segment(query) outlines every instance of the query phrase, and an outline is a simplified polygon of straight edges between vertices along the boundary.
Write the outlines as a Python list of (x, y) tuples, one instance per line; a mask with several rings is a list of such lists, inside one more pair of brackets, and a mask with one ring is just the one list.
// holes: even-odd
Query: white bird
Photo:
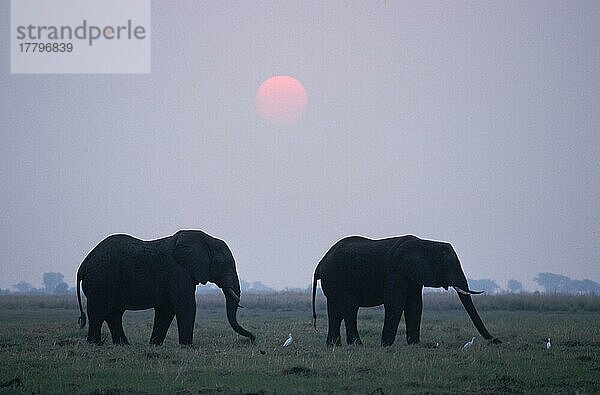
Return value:
[(548, 338), (546, 345), (546, 349), (548, 350), (550, 349), (552, 345), (551, 344), (550, 338)]
[(472, 337), (471, 341), (467, 342), (463, 345), (462, 349), (466, 349), (472, 347), (475, 339), (475, 337)]
[(293, 334), (289, 333), (289, 337), (286, 340), (283, 345), (283, 347), (288, 347), (292, 344), (293, 340), (292, 335)]

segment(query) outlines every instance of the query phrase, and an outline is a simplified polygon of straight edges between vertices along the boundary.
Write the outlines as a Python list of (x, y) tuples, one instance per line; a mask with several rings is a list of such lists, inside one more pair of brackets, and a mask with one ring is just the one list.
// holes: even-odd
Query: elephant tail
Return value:
[(315, 331), (317, 331), (316, 322), (317, 319), (315, 306), (316, 292), (317, 282), (319, 278), (320, 280), (320, 276), (319, 265), (315, 270), (313, 278), (312, 291), (312, 300), (313, 320), (313, 324)]
[(80, 288), (80, 284), (82, 280), (81, 276), (82, 278), (81, 270), (78, 270), (77, 275), (77, 280), (76, 284), (77, 290), (77, 295), (79, 306), (80, 312), (80, 316), (78, 320), (78, 322), (80, 326), (80, 328), (84, 328), (86, 324), (86, 316), (83, 310), (81, 300)]

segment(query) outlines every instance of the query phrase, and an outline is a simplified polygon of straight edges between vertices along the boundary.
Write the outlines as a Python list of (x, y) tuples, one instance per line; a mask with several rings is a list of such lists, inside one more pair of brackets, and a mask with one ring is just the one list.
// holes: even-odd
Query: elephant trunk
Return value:
[(237, 321), (236, 317), (240, 298), (238, 293), (237, 293), (231, 288), (224, 288), (223, 291), (225, 295), (226, 299), (226, 307), (227, 317), (230, 324), (234, 331), (243, 336), (250, 338), (251, 342), (254, 343), (255, 337), (252, 333), (244, 329)]
[(482, 321), (473, 303), (471, 296), (469, 294), (457, 293), (464, 307), (472, 321), (474, 325), (482, 337), (495, 343), (500, 343), (500, 340), (496, 339), (490, 334), (485, 326)]
[(471, 296), (473, 294), (479, 294), (484, 292), (482, 291), (473, 291), (469, 289), (467, 279), (461, 271), (457, 284), (452, 287), (457, 291), (457, 293), (464, 307), (476, 328), (482, 337), (495, 343), (502, 343), (499, 339), (494, 338), (488, 331), (481, 319), (473, 303)]

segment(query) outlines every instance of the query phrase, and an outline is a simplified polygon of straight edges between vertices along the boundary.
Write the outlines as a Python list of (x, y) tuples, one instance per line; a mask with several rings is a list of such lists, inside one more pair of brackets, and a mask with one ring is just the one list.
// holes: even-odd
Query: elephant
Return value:
[(86, 316), (81, 305), (80, 282), (87, 301), (87, 311), (89, 319), (87, 342), (101, 345), (101, 328), (104, 321), (108, 324), (114, 344), (129, 344), (122, 325), (122, 317), (125, 310), (141, 310), (154, 308), (154, 322), (149, 344), (159, 345), (163, 343), (172, 320), (176, 316), (179, 344), (192, 345), (196, 308), (195, 290), (199, 283), (204, 285), (209, 281), (221, 288), (225, 296), (227, 318), (234, 331), (254, 342), (255, 336), (238, 324), (236, 316), (241, 294), (234, 258), (226, 243), (199, 230), (181, 230), (173, 235), (155, 240), (145, 241), (121, 233), (109, 236), (99, 243), (84, 259), (77, 272), (77, 295), (80, 312), (79, 323), (81, 328), (85, 328)]
[(331, 247), (318, 264), (314, 272), (312, 291), (313, 323), (316, 331), (316, 318), (315, 301), (317, 281), (321, 280), (322, 290), (327, 299), (328, 331), (326, 343), (330, 346), (341, 344), (340, 335), (341, 321), (345, 322), (347, 344), (362, 344), (357, 327), (357, 315), (359, 307), (371, 307), (384, 304), (384, 324), (381, 339), (381, 346), (391, 346), (394, 342), (401, 317), (405, 313), (406, 337), (408, 344), (419, 343), (422, 308), (422, 287), (442, 287), (447, 290), (450, 285), (456, 290), (463, 305), (479, 333), (486, 339), (494, 343), (502, 342), (490, 334), (484, 325), (469, 295), (483, 293), (470, 290), (456, 253), (450, 243), (426, 240), (411, 235), (374, 240), (359, 236), (352, 236), (344, 238)]

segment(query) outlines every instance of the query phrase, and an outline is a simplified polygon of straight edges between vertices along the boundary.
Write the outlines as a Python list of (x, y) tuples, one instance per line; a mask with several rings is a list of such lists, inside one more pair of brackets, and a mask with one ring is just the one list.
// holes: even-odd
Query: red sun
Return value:
[(266, 120), (275, 125), (288, 125), (297, 122), (304, 114), (306, 110), (308, 100), (306, 91), (303, 85), (297, 79), (287, 76), (275, 76), (263, 82), (259, 88), (256, 95), (256, 105), (258, 113)]

